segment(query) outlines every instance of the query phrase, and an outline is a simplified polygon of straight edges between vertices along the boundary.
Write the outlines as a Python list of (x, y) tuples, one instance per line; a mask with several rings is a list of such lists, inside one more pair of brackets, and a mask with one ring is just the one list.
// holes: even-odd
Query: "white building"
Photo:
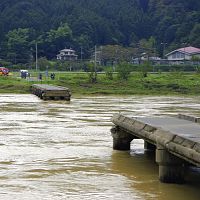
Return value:
[(71, 49), (65, 49), (61, 50), (59, 54), (57, 56), (57, 60), (61, 60), (72, 61), (77, 60), (78, 56), (79, 55), (76, 55), (74, 50), (70, 48)]
[(172, 61), (179, 61), (190, 60), (194, 57), (199, 57), (200, 59), (200, 49), (198, 48), (194, 48), (196, 47), (188, 46), (190, 47), (186, 47), (178, 49), (177, 49), (165, 55), (167, 59), (167, 60)]
[(153, 57), (152, 57), (143, 56), (139, 57), (132, 59), (132, 63), (135, 64), (140, 64), (146, 62), (144, 61), (149, 61), (153, 63), (160, 63), (161, 59), (162, 58), (158, 57), (153, 56)]

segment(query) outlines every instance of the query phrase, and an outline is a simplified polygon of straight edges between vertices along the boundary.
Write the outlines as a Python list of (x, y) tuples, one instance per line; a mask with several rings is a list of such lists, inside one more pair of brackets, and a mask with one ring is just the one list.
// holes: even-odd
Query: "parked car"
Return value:
[(0, 67), (0, 75), (2, 75), (7, 76), (9, 73), (9, 69), (8, 69), (4, 67)]

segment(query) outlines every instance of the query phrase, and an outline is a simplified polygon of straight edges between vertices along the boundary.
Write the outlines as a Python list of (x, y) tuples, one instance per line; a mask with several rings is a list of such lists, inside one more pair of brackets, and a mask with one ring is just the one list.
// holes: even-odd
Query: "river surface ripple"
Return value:
[(112, 150), (112, 138), (110, 134), (110, 130), (112, 124), (110, 119), (114, 113), (121, 113), (133, 116), (172, 115), (176, 115), (179, 113), (190, 114), (200, 116), (200, 98), (160, 97), (127, 96), (123, 97), (106, 96), (75, 98), (73, 97), (70, 103), (59, 101), (43, 101), (32, 95), (25, 95), (1, 94), (0, 101), (0, 199), (4, 200), (59, 200), (68, 199), (79, 200), (96, 199), (101, 200), (105, 199), (122, 200), (200, 200), (200, 169), (191, 169), (187, 176), (187, 183), (183, 185), (169, 184), (163, 184), (158, 181), (158, 169), (153, 154), (143, 150), (143, 140), (136, 140), (132, 143), (130, 152), (121, 152)]

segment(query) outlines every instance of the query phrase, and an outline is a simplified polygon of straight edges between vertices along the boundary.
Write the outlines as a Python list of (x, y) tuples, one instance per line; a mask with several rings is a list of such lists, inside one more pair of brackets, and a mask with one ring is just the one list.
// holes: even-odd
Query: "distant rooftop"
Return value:
[(65, 52), (74, 52), (74, 50), (70, 48), (71, 49), (66, 49), (66, 48), (60, 51)]
[(196, 53), (200, 53), (200, 49), (198, 48), (194, 48), (196, 47), (188, 46), (190, 47), (186, 47), (182, 48), (176, 50), (178, 51), (182, 51), (190, 54)]
[(178, 51), (179, 52), (180, 52), (191, 55), (194, 54), (200, 54), (200, 49), (195, 47), (189, 46), (190, 47), (185, 47), (177, 49), (171, 52), (170, 52), (167, 54), (165, 55), (167, 56), (173, 53)]

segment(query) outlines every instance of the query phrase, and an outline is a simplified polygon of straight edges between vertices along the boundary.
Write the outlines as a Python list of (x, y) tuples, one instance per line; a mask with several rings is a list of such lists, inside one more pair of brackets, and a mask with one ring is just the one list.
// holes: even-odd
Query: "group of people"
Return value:
[(30, 78), (30, 73), (29, 72), (24, 70), (24, 72), (22, 69), (21, 74), (21, 78), (27, 79), (25, 78)]
[[(55, 78), (55, 73), (51, 73), (50, 76), (51, 80), (54, 80)], [(38, 78), (40, 80), (42, 80), (42, 73), (39, 73)], [(48, 77), (48, 73), (46, 73), (47, 78)]]
[[(20, 70), (20, 75), (22, 79), (26, 79), (29, 78), (30, 80), (31, 74), (30, 76), (30, 72), (27, 71), (29, 70)], [(42, 81), (43, 77), (42, 73), (39, 73), (38, 76), (38, 80)], [(55, 73), (51, 73), (50, 76), (51, 80), (54, 80), (55, 78)], [(49, 77), (48, 73), (46, 73), (46, 77), (48, 78)]]

